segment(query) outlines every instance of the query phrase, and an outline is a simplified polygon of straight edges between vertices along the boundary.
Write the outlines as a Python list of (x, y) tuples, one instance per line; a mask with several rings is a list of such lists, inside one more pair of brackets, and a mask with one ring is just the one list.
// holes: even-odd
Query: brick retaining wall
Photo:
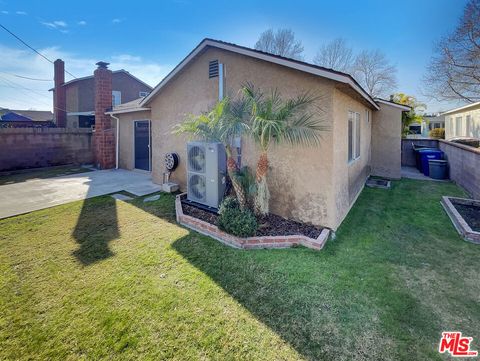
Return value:
[(21, 169), (43, 167), (68, 164), (84, 164), (93, 163), (92, 131), (89, 129), (45, 128), (0, 128), (0, 171), (5, 171)]
[(176, 209), (176, 221), (186, 227), (213, 238), (231, 247), (242, 249), (269, 248), (287, 248), (298, 245), (302, 245), (308, 248), (317, 250), (321, 250), (325, 244), (330, 234), (330, 229), (324, 228), (318, 238), (314, 239), (301, 235), (279, 236), (263, 236), (243, 238), (237, 237), (226, 233), (222, 231), (216, 226), (201, 220), (184, 214), (182, 209), (181, 198), (186, 194), (181, 194), (176, 197), (175, 205)]

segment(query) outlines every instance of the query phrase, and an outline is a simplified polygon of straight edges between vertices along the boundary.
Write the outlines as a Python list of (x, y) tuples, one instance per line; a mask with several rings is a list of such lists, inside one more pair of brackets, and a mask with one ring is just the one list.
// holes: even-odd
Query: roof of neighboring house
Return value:
[(378, 110), (380, 108), (375, 101), (358, 83), (351, 75), (327, 68), (301, 61), (253, 49), (247, 47), (212, 39), (206, 38), (194, 49), (166, 76), (140, 104), (142, 106), (146, 105), (156, 94), (164, 86), (196, 56), (207, 47), (214, 47), (277, 64), (333, 80), (342, 83), (346, 84), (356, 91), (362, 97), (373, 107)]
[(474, 102), (476, 103), (467, 104), (467, 105), (452, 109), (442, 113), (443, 115), (448, 114), (449, 114), (461, 111), (465, 111), (471, 108), (473, 108), (480, 107), (480, 102)]
[(43, 111), (25, 110), (21, 110), (1, 109), (0, 112), (1, 119), (4, 121), (53, 121), (53, 113), (50, 111)]
[(114, 106), (113, 110), (109, 112), (106, 112), (106, 114), (111, 114), (126, 113), (134, 111), (150, 110), (150, 108), (140, 106), (141, 101), (145, 98), (141, 97), (132, 101), (120, 104), (116, 106)]
[(410, 106), (406, 105), (387, 100), (380, 98), (375, 98), (375, 101), (379, 103), (383, 103), (389, 105), (400, 108), (401, 109), (407, 111), (409, 111), (413, 108)]
[[(147, 87), (152, 90), (153, 89), (152, 87), (133, 75), (127, 71), (123, 69), (119, 69), (121, 70), (112, 71), (112, 74), (124, 73)], [(88, 76), (73, 79), (63, 84), (62, 86), (67, 86), (76, 83), (76, 82), (91, 79), (95, 77), (92, 75)], [(48, 90), (53, 92), (54, 88), (53, 88), (52, 88)]]

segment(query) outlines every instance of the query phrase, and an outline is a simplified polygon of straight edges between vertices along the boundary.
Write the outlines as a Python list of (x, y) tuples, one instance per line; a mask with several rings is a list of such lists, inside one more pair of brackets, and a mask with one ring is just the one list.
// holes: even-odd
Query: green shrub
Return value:
[(238, 202), (234, 197), (227, 197), (221, 204), (219, 212), (218, 227), (227, 233), (240, 237), (249, 237), (254, 235), (258, 227), (257, 221), (253, 213), (247, 209), (242, 211), (239, 207)]
[(219, 210), (219, 214), (225, 213), (224, 212), (228, 209), (232, 209), (239, 208), (239, 203), (235, 196), (228, 196), (226, 197), (225, 197), (220, 205)]
[(429, 136), (432, 138), (441, 139), (445, 139), (445, 128), (435, 128), (431, 130), (430, 129)]

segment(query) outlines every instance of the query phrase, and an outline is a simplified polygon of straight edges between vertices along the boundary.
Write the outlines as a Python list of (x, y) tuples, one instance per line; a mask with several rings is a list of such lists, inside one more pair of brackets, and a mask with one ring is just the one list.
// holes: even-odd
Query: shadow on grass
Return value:
[(84, 265), (90, 265), (94, 263), (112, 256), (114, 256), (109, 247), (110, 241), (119, 237), (118, 223), (116, 205), (116, 200), (110, 196), (104, 196), (85, 199), (83, 203), (82, 208), (72, 235), (79, 245), (79, 248), (73, 252), (74, 256)]
[[(369, 359), (420, 359), (426, 355), (433, 356), (435, 350), (419, 349), (420, 342), (412, 330), (418, 331), (424, 336), (435, 337), (435, 331), (432, 327), (434, 316), (432, 312), (419, 303), (417, 299), (396, 284), (395, 277), (387, 267), (361, 262), (357, 266), (354, 259), (337, 259), (334, 252), (319, 253), (303, 248), (284, 250), (234, 250), (192, 231), (189, 235), (174, 242), (172, 247), (194, 266), (208, 276), (261, 322), (266, 325), (308, 360)], [(357, 267), (371, 267), (360, 272)], [(393, 344), (389, 344), (389, 339), (393, 339)]]

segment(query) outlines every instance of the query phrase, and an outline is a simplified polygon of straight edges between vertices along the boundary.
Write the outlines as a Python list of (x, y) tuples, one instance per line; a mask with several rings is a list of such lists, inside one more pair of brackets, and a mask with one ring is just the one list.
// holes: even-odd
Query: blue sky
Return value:
[[(381, 1), (280, 1), (266, 0), (259, 2), (251, 1), (205, 2), (185, 0), (147, 1), (42, 1), (0, 0), (0, 23), (5, 26), (53, 60), (59, 57), (66, 61), (66, 68), (77, 77), (91, 75), (98, 60), (110, 61), (112, 69), (124, 68), (153, 86), (204, 38), (209, 37), (253, 47), (260, 33), (269, 28), (287, 27), (293, 29), (305, 48), (305, 60), (311, 62), (318, 48), (324, 43), (338, 37), (344, 37), (355, 51), (380, 48), (398, 68), (398, 90), (414, 95), (427, 103), (429, 112), (448, 109), (457, 104), (439, 103), (422, 95), (422, 77), (431, 55), (434, 43), (453, 30), (463, 10), (465, 0), (405, 0), (401, 2)], [(20, 79), (12, 74), (52, 80), (53, 66), (26, 48), (0, 28), (0, 107), (51, 109), (51, 94), (46, 91), (53, 83)]]

